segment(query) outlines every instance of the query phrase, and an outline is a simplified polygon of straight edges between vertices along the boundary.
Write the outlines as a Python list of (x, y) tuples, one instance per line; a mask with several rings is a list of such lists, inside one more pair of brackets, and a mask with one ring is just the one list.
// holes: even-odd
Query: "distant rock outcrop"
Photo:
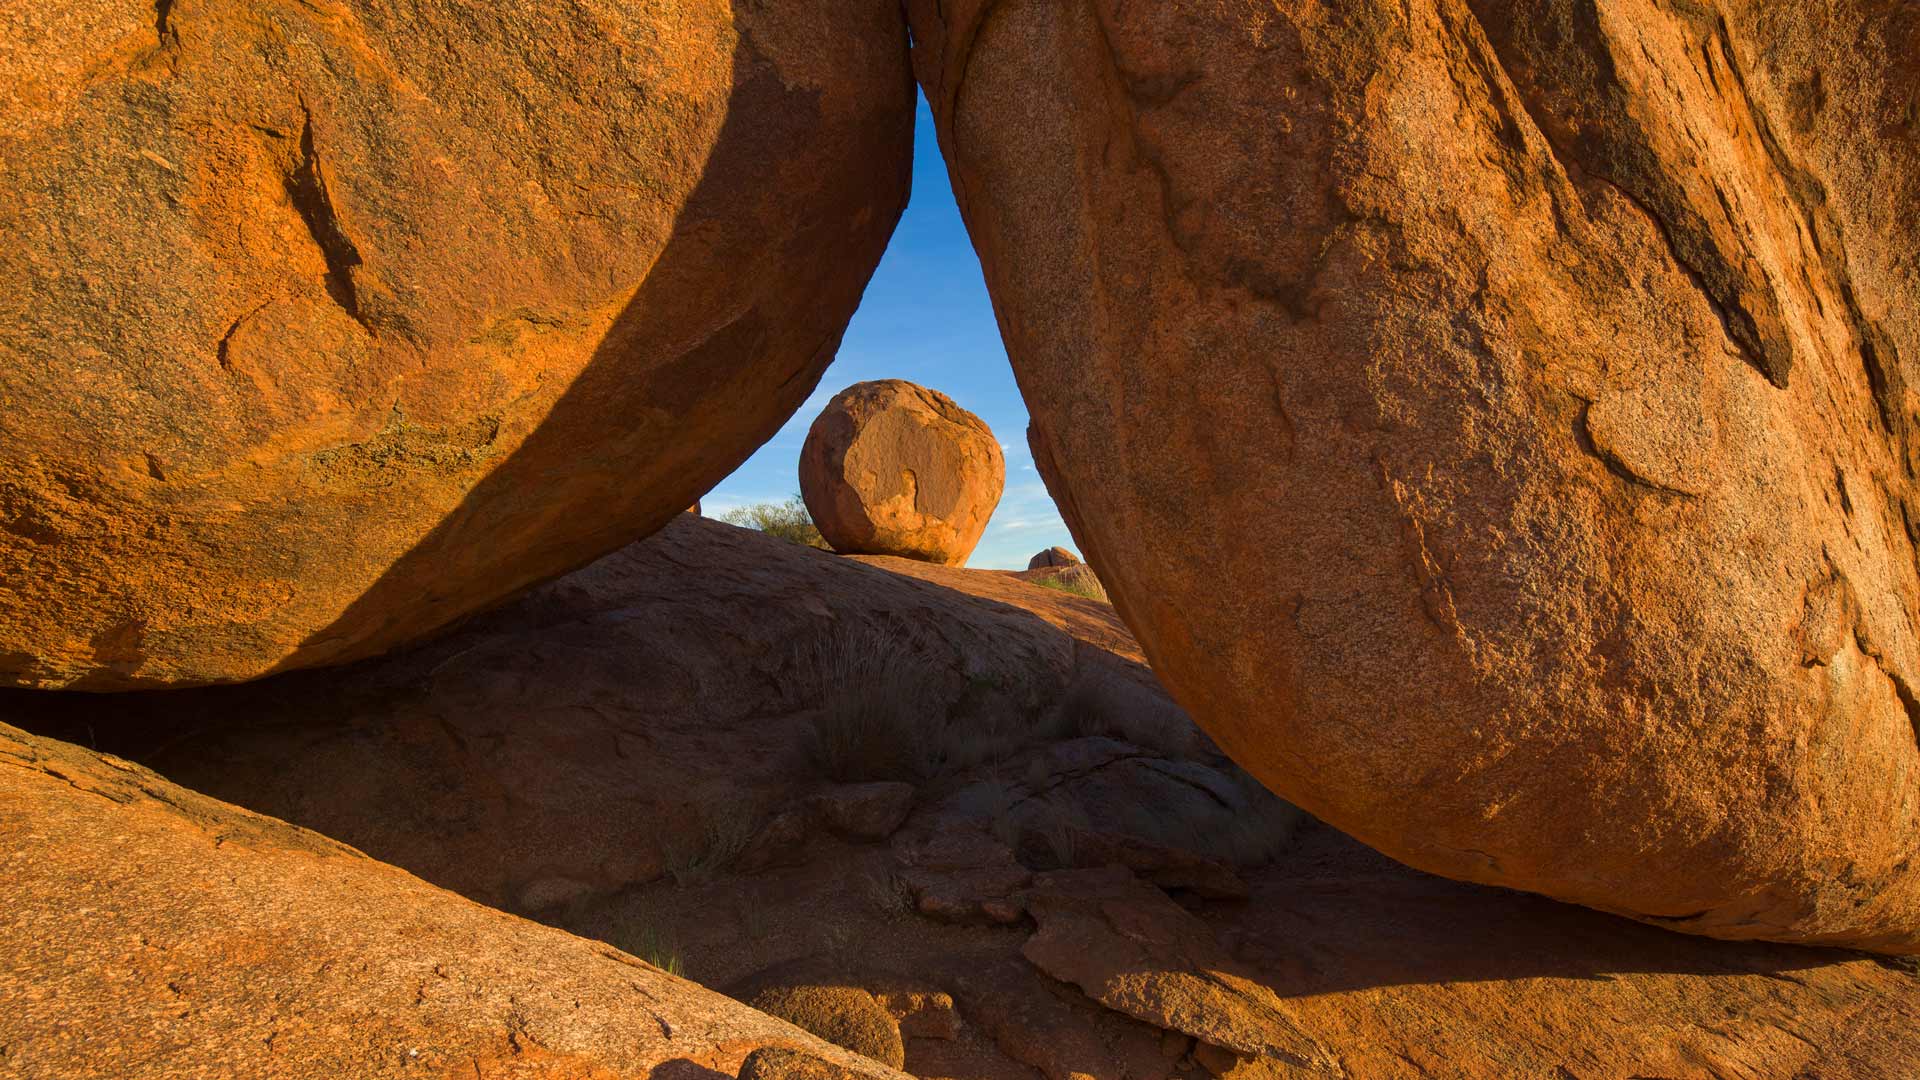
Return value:
[(908, 196), (913, 108), (904, 26), (895, 0), (746, 4), (724, 0), (573, 6), (397, 3), (52, 3), (6, 7), (9, 42), (0, 63), (0, 469), (0, 684), (102, 690), (224, 682), (362, 658), (423, 635), (657, 529), (766, 440), (807, 396), (830, 359)]
[(953, 566), (963, 565), (978, 542), (1003, 492), (1005, 469), (1002, 449), (987, 425), (943, 394), (898, 379), (855, 384), (836, 395), (810, 428), (800, 460), (800, 485), (808, 510), (825, 540), (840, 553), (892, 555)]
[(1035, 463), (1158, 673), (1223, 747), (1283, 796), (1402, 861), (1458, 878), (1537, 891), (1694, 933), (1920, 952), (1920, 367), (1920, 15), (1885, 1), (1306, 0), (1300, 3), (994, 5), (976, 0), (911, 0), (916, 63), (1028, 406)]

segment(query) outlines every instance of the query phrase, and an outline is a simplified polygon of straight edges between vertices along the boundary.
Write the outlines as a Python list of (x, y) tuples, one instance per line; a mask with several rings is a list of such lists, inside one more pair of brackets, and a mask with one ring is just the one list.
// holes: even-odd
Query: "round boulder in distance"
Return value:
[(846, 554), (894, 555), (948, 565), (963, 565), (977, 544), (1003, 490), (1005, 469), (1001, 447), (986, 424), (942, 394), (899, 379), (859, 383), (839, 393), (813, 423), (802, 451), (800, 473), (801, 493), (820, 533), (836, 551)]
[(1036, 570), (1046, 568), (1080, 565), (1083, 561), (1068, 549), (1060, 546), (1054, 546), (1035, 555), (1029, 562), (1028, 570)]

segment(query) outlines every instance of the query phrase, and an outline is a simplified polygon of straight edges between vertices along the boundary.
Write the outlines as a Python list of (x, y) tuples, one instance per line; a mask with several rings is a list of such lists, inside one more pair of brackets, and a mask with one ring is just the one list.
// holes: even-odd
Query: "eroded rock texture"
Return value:
[(799, 406), (829, 360), (908, 195), (912, 110), (902, 20), (892, 0), (764, 5), (714, 0), (510, 6), (456, 0), (3, 2), (0, 114), (0, 474), (0, 684), (99, 689), (228, 681), (371, 655), (653, 531), (727, 473)]
[(1920, 231), (1911, 212), (1920, 191), (1920, 16), (1907, 5), (1848, 0), (1782, 5), (1749, 2), (1362, 0), (1143, 4), (915, 0), (916, 62), (1034, 419), (1034, 453), (1079, 542), (1164, 679), (1224, 747), (1287, 798), (1405, 862), (1460, 878), (1530, 889), (1698, 933), (1920, 950), (1920, 804), (1914, 415), (1908, 375), (1920, 353)]
[(932, 725), (944, 718), (981, 729), (1029, 729), (1072, 686), (1104, 713), (1186, 722), (1157, 686), (1112, 610), (996, 572), (952, 569), (904, 560), (839, 558), (720, 523), (683, 516), (653, 536), (488, 613), (428, 644), (342, 669), (306, 671), (244, 685), (112, 695), (0, 691), (0, 720), (135, 758), (188, 788), (315, 830), (482, 903), (531, 913), (584, 896), (608, 895), (664, 876), (710, 828), (752, 826), (803, 796), (821, 825), (846, 834), (890, 834), (913, 794), (879, 783), (881, 807), (860, 807), (850, 786), (808, 796), (818, 779), (806, 751), (810, 720), (826, 695), (813, 657), (838, 643), (913, 656), (912, 707)]
[(8, 884), (0, 924), (0, 1065), (10, 1075), (51, 1078), (239, 1075), (286, 1080), (345, 1076), (730, 1077), (757, 1048), (792, 1049), (834, 1064), (849, 1078), (901, 1076), (602, 944), (520, 920), (462, 899), (314, 833), (183, 790), (139, 766), (0, 725), (0, 866)]
[(955, 566), (964, 565), (980, 539), (1003, 492), (1005, 477), (1004, 454), (989, 426), (944, 394), (897, 379), (858, 383), (837, 394), (811, 426), (802, 450), (799, 472), (802, 493), (815, 524), (832, 548), (846, 554), (890, 555)]

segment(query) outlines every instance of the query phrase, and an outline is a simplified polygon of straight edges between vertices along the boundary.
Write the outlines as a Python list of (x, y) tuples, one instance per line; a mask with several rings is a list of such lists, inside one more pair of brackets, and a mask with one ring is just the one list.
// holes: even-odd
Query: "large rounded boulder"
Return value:
[(894, 0), (753, 5), (720, 0), (593, 1), (560, 7), (437, 0), (0, 3), (10, 40), (0, 60), (0, 372), (0, 684), (101, 689), (221, 682), (363, 657), (424, 634), (658, 528), (734, 468), (806, 398), (830, 359), (908, 196), (913, 106), (903, 23)]
[(1082, 560), (1067, 548), (1059, 546), (1055, 546), (1036, 554), (1030, 560), (1027, 570), (1037, 570), (1047, 568), (1069, 567), (1082, 564)]
[(857, 383), (835, 396), (811, 426), (802, 450), (799, 472), (802, 496), (821, 535), (836, 551), (846, 554), (892, 555), (947, 565), (963, 566), (979, 541), (1004, 489), (1005, 469), (1002, 449), (988, 425), (941, 393), (899, 379)]
[(1051, 491), (1159, 674), (1223, 747), (1287, 799), (1407, 863), (1459, 878), (1529, 889), (1695, 933), (1920, 951), (1920, 670), (1915, 362), (1920, 360), (1920, 137), (1920, 17), (1901, 4), (1533, 0), (1320, 0), (1286, 5), (912, 2), (916, 62), (1034, 421), (1030, 442)]

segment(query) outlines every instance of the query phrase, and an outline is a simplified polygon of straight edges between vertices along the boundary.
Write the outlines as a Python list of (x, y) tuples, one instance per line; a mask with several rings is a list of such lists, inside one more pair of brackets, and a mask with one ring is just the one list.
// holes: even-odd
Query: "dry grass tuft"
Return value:
[(1201, 741), (1198, 729), (1181, 709), (1146, 689), (1117, 678), (1082, 678), (1070, 687), (1057, 704), (1055, 726), (1080, 737), (1103, 736), (1138, 746), (1177, 759), (1193, 759)]
[(820, 706), (813, 719), (808, 750), (815, 765), (829, 778), (842, 783), (881, 780), (919, 781), (933, 772), (926, 730), (932, 727), (928, 689), (933, 680), (927, 668), (895, 642), (877, 633), (833, 634), (818, 640), (803, 661), (820, 692)]
[(1034, 741), (1038, 731), (1019, 709), (1006, 705), (1009, 688), (1003, 679), (977, 675), (963, 687), (954, 676), (936, 671), (916, 655), (906, 641), (872, 630), (823, 636), (804, 651), (800, 666), (818, 695), (808, 746), (809, 756), (824, 775), (838, 782), (894, 780), (918, 783), (1005, 759)]
[(743, 803), (729, 802), (709, 807), (703, 811), (700, 828), (690, 837), (670, 836), (663, 846), (662, 854), (668, 874), (682, 887), (707, 881), (722, 871), (744, 852), (755, 837), (759, 824), (759, 816), (753, 808)]
[(670, 931), (662, 928), (645, 909), (637, 909), (628, 913), (624, 920), (608, 933), (599, 936), (615, 947), (672, 975), (685, 977), (684, 964), (675, 939)]

